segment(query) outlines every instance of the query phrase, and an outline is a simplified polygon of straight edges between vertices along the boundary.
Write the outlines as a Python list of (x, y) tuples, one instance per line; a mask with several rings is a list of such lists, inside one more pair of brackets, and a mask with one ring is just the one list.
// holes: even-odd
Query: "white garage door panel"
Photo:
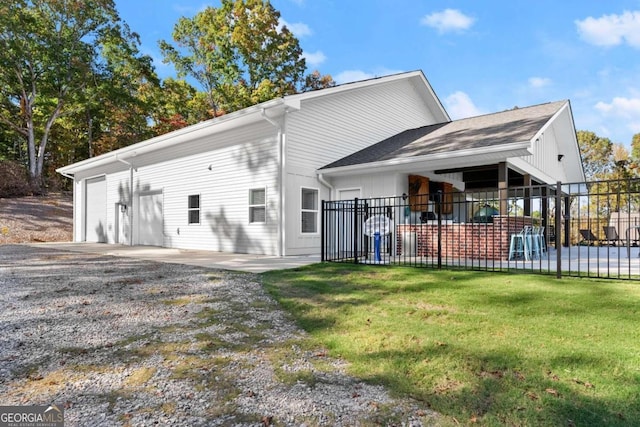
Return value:
[(107, 208), (106, 185), (106, 179), (105, 176), (86, 180), (85, 215), (85, 241), (90, 242), (107, 242)]
[(139, 197), (138, 222), (138, 245), (163, 246), (164, 241), (163, 234), (163, 194), (161, 192), (149, 194), (141, 194)]

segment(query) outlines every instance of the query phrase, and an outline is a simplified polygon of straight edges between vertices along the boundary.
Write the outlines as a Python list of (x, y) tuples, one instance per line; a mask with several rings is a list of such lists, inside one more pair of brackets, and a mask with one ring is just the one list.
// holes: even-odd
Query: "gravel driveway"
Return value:
[(180, 426), (349, 425), (436, 425), (439, 418), (413, 401), (392, 399), (382, 387), (369, 385), (344, 374), (344, 362), (328, 357), (323, 349), (310, 347), (304, 334), (263, 290), (257, 275), (151, 262), (17, 245), (0, 245), (0, 405), (59, 404), (65, 408), (65, 426), (164, 425)]

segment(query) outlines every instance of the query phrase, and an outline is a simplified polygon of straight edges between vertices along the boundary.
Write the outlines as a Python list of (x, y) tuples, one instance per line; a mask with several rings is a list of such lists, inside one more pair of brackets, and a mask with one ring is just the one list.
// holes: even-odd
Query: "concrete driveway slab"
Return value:
[(222, 269), (255, 273), (261, 273), (266, 271), (295, 268), (320, 262), (320, 255), (302, 256), (292, 256), (282, 257), (261, 255), (241, 254), (200, 250), (191, 250), (146, 246), (131, 246), (95, 243), (52, 242), (54, 243), (41, 243), (29, 244), (29, 246), (49, 248), (76, 252), (136, 258), (136, 259), (196, 266), (214, 269)]

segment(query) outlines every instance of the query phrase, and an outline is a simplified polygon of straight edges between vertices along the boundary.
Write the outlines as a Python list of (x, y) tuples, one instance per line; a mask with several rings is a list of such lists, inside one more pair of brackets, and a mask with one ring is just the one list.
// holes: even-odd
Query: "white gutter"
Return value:
[(145, 140), (129, 146), (56, 169), (56, 172), (63, 174), (69, 171), (73, 173), (87, 169), (98, 167), (114, 162), (118, 155), (128, 156), (145, 154), (149, 152), (174, 146), (183, 142), (203, 137), (207, 137), (213, 134), (237, 127), (246, 122), (259, 121), (259, 113), (265, 109), (284, 105), (284, 98), (277, 98), (269, 101), (212, 119)]
[(284, 163), (285, 159), (284, 144), (284, 136), (282, 130), (282, 126), (279, 122), (275, 121), (266, 115), (266, 108), (261, 108), (261, 117), (277, 129), (278, 148), (278, 160), (280, 188), (279, 191), (279, 209), (280, 213), (278, 223), (278, 233), (279, 237), (278, 242), (278, 256), (282, 257), (286, 255), (286, 247), (285, 218), (286, 214), (285, 207), (285, 170)]
[(318, 180), (330, 190), (330, 195), (329, 199), (333, 201), (334, 197), (335, 187), (326, 180), (323, 173), (317, 173), (317, 176)]
[[(131, 163), (124, 160), (118, 157), (118, 154), (115, 155), (115, 160), (125, 164), (129, 166), (129, 175), (130, 173), (129, 180), (129, 205), (127, 209), (127, 214), (129, 221), (129, 246), (133, 246), (133, 185), (133, 166)], [(117, 229), (115, 233), (119, 233)]]
[(347, 175), (370, 170), (373, 166), (377, 171), (390, 170), (404, 166), (410, 167), (412, 165), (427, 162), (439, 162), (451, 163), (466, 158), (472, 159), (478, 156), (483, 156), (503, 153), (505, 158), (510, 158), (519, 155), (531, 154), (531, 141), (523, 141), (519, 142), (502, 145), (460, 150), (453, 152), (444, 152), (420, 156), (413, 156), (369, 163), (363, 163), (352, 165), (322, 169), (322, 173), (332, 176)]

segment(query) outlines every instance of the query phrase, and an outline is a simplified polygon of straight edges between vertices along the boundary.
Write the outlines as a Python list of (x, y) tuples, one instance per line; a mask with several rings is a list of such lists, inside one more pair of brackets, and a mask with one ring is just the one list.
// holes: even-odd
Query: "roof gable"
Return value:
[(148, 154), (165, 148), (192, 141), (196, 139), (239, 128), (251, 123), (284, 114), (287, 111), (301, 109), (303, 101), (367, 88), (371, 88), (401, 80), (409, 81), (415, 90), (422, 96), (437, 120), (449, 121), (449, 116), (424, 75), (421, 71), (413, 71), (348, 83), (328, 88), (296, 94), (274, 99), (212, 119), (205, 121), (122, 148), (57, 169), (58, 172), (66, 176), (85, 170), (102, 167), (108, 164), (116, 163), (130, 157)]
[(464, 150), (481, 149), (485, 147), (498, 147), (502, 145), (531, 141), (550, 119), (568, 102), (566, 100), (522, 108), (516, 108), (511, 110), (422, 127), (405, 131), (325, 166), (320, 169), (326, 169), (422, 156), (449, 152), (453, 154), (457, 151)]

